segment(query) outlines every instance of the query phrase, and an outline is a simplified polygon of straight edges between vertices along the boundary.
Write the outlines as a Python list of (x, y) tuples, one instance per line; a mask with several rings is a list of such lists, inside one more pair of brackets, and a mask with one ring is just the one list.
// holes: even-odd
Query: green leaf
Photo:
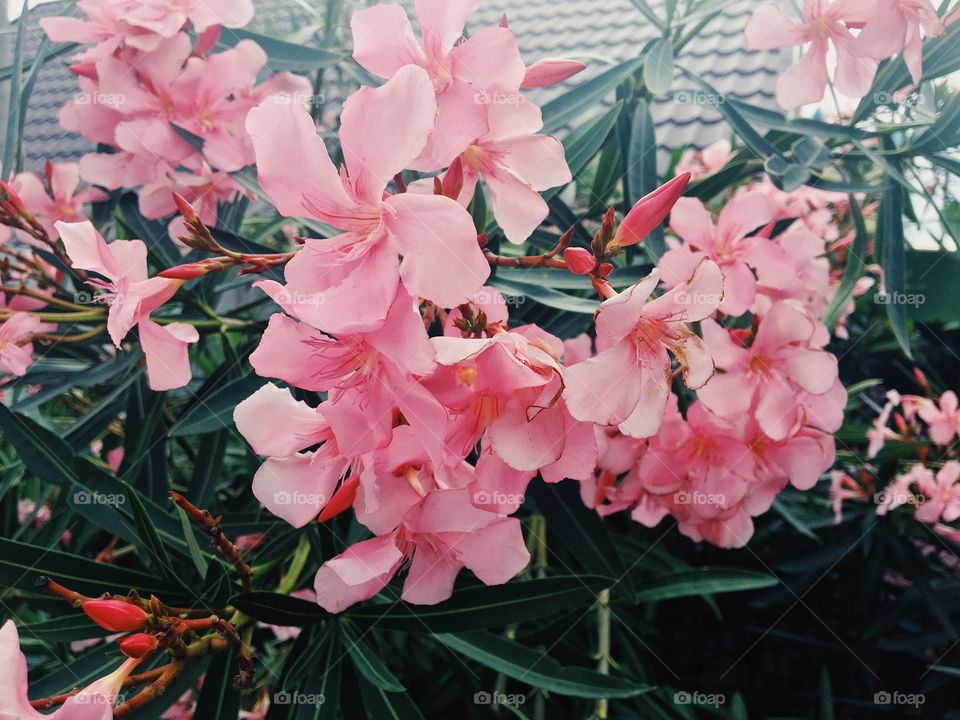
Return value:
[(221, 50), (233, 47), (242, 40), (253, 40), (265, 51), (268, 57), (267, 68), (272, 72), (288, 71), (300, 73), (305, 73), (330, 67), (350, 57), (350, 51), (341, 50), (335, 51), (286, 42), (254, 32), (240, 29), (232, 29), (228, 32), (222, 33), (218, 45)]
[[(623, 103), (618, 101), (608, 112), (586, 123), (572, 132), (563, 140), (563, 144), (566, 158), (572, 176), (577, 177), (587, 164), (599, 151), (617, 122)], [(563, 187), (555, 187), (545, 191), (543, 195), (547, 200), (561, 191)]]
[[(628, 207), (632, 207), (639, 199), (656, 189), (659, 183), (656, 164), (657, 160), (657, 146), (655, 132), (655, 125), (647, 100), (638, 100), (635, 108), (630, 133), (629, 146), (627, 150), (625, 171), (627, 179), (625, 200)], [(662, 224), (653, 230), (643, 242), (645, 248), (655, 261), (667, 250)]]
[(637, 56), (615, 66), (547, 103), (542, 109), (544, 126), (543, 133), (553, 133), (574, 120), (580, 115), (596, 107), (615, 87), (628, 78), (642, 66), (644, 58)]
[(224, 470), (223, 461), (230, 436), (230, 430), (224, 429), (217, 432), (204, 434), (201, 439), (199, 447), (197, 460), (194, 466), (189, 487), (188, 495), (193, 503), (199, 507), (210, 509), (216, 502), (216, 488), (221, 475)]
[(592, 300), (563, 293), (553, 289), (511, 280), (494, 277), (489, 283), (504, 294), (513, 297), (525, 297), (547, 306), (569, 312), (591, 315), (597, 310), (598, 303)]
[(23, 624), (20, 628), (20, 632), (24, 633), (25, 637), (35, 637), (46, 642), (73, 642), (79, 640), (104, 637), (108, 632), (94, 623), (84, 612), (71, 612), (46, 620)]
[(237, 405), (265, 384), (266, 380), (253, 374), (248, 374), (216, 389), (201, 399), (174, 423), (169, 430), (169, 435), (173, 437), (188, 437), (216, 431), (232, 427), (234, 410)]
[(149, 514), (146, 509), (140, 497), (140, 493), (127, 482), (121, 481), (121, 485), (125, 490), (132, 509), (133, 518), (137, 528), (137, 533), (144, 547), (157, 566), (166, 577), (172, 580), (178, 580), (179, 576), (173, 569), (170, 558)]
[(861, 209), (855, 198), (852, 194), (849, 198), (850, 213), (853, 219), (855, 232), (853, 243), (846, 253), (844, 270), (838, 287), (831, 302), (823, 316), (823, 321), (827, 328), (831, 329), (835, 327), (841, 315), (852, 297), (865, 266), (865, 258), (868, 240), (868, 234)]
[(410, 696), (406, 692), (396, 693), (390, 693), (370, 682), (361, 675), (358, 679), (360, 689), (364, 704), (369, 713), (369, 717), (379, 720), (423, 720), (423, 715)]
[(909, 337), (907, 332), (905, 271), (906, 244), (903, 228), (903, 212), (901, 187), (893, 177), (888, 174), (884, 176), (884, 188), (879, 207), (878, 237), (882, 250), (882, 264), (884, 272), (885, 301), (885, 309), (895, 337), (905, 355), (912, 359)]
[(348, 610), (345, 614), (350, 620), (359, 624), (383, 629), (410, 632), (450, 632), (490, 628), (548, 618), (575, 607), (586, 607), (594, 603), (598, 592), (611, 584), (609, 579), (589, 575), (553, 577), (512, 583), (500, 586), (477, 586), (456, 591), (450, 599), (432, 606), (413, 606), (403, 603), (379, 603)]
[(2, 162), (2, 178), (7, 178), (19, 169), (19, 158), (22, 145), (22, 129), (19, 121), (21, 102), (24, 43), (26, 32), (28, 8), (25, 2), (18, 23), (11, 68), (10, 91), (6, 124), (6, 132)]
[(672, 572), (643, 582), (643, 588), (636, 593), (637, 603), (654, 602), (683, 597), (712, 595), (718, 593), (735, 592), (765, 588), (777, 585), (779, 581), (773, 576), (756, 572), (731, 568), (710, 568), (706, 567), (684, 572)]
[(182, 527), (184, 536), (191, 559), (200, 576), (206, 577), (208, 569), (208, 562), (198, 543), (190, 520), (183, 509), (178, 505), (175, 506)]
[(364, 640), (363, 635), (353, 628), (349, 622), (341, 625), (347, 650), (359, 674), (379, 689), (389, 692), (404, 692), (405, 688), (389, 669), (374, 649)]
[(586, 508), (580, 499), (578, 483), (570, 481), (553, 484), (537, 479), (528, 487), (528, 494), (546, 519), (547, 528), (551, 538), (557, 541), (571, 557), (575, 559), (586, 571), (608, 579), (608, 583), (622, 585), (624, 590), (632, 593), (632, 581), (626, 571), (618, 550), (611, 538), (607, 526), (596, 513)]
[(647, 20), (657, 28), (660, 33), (663, 33), (667, 28), (666, 24), (659, 18), (646, 0), (631, 0), (632, 4), (642, 13)]
[(655, 95), (664, 95), (669, 92), (673, 79), (674, 51), (669, 37), (663, 37), (654, 42), (646, 54), (644, 64), (644, 82), (648, 90)]
[(0, 403), (0, 428), (8, 441), (16, 448), (18, 457), (33, 474), (49, 482), (62, 485), (68, 483), (72, 474), (73, 450), (58, 436), (26, 416), (14, 413), (4, 405)]
[(285, 626), (303, 626), (333, 617), (316, 603), (287, 595), (263, 591), (255, 591), (237, 595), (230, 599), (230, 603), (242, 612), (264, 623)]
[(489, 632), (479, 631), (467, 633), (434, 635), (436, 639), (451, 650), (518, 681), (561, 695), (585, 698), (629, 698), (648, 692), (653, 688), (578, 667), (564, 667), (546, 654)]
[(47, 576), (83, 594), (96, 596), (106, 592), (124, 594), (132, 587), (144, 595), (156, 594), (167, 600), (171, 595), (182, 596), (182, 591), (155, 575), (104, 563), (99, 563), (81, 556), (50, 548), (0, 538), (0, 585), (30, 591), (37, 591), (37, 580), (42, 576)]
[(236, 669), (235, 660), (236, 651), (235, 646), (231, 646), (225, 651), (219, 653), (212, 658), (204, 679), (194, 713), (197, 718), (237, 718), (240, 708), (240, 692), (233, 681)]
[(487, 204), (484, 192), (481, 184), (477, 182), (472, 200), (468, 209), (474, 222), (478, 234), (485, 229), (487, 222)]

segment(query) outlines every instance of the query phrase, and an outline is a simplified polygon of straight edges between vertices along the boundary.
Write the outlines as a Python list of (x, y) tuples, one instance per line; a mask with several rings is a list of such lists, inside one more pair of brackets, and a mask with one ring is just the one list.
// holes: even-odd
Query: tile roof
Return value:
[[(532, 99), (541, 104), (623, 60), (634, 57), (657, 32), (630, 0), (485, 0), (468, 25), (468, 30), (497, 24), (505, 12), (527, 64), (546, 57), (572, 57), (588, 63), (588, 69), (563, 85), (531, 92)], [(723, 97), (730, 97), (763, 107), (775, 108), (774, 89), (776, 78), (790, 60), (787, 52), (750, 52), (743, 47), (743, 30), (752, 10), (761, 0), (727, 0), (722, 10), (677, 57), (677, 63), (708, 80)], [(67, 56), (50, 60), (41, 71), (28, 108), (25, 132), (25, 157), (27, 170), (40, 170), (45, 160), (70, 161), (93, 149), (91, 144), (76, 134), (64, 132), (57, 121), (56, 112), (77, 90), (76, 78), (68, 71)], [(669, 149), (681, 146), (703, 147), (731, 133), (715, 108), (691, 103), (680, 89), (690, 88), (690, 82), (681, 80), (676, 71), (673, 96), (656, 98), (652, 111), (656, 124), (661, 163), (667, 158)], [(257, 13), (252, 30), (295, 41), (319, 21), (319, 11), (312, 9), (307, 0), (254, 0)], [(37, 24), (38, 18), (64, 13), (66, 2), (40, 4), (29, 13), (25, 57), (32, 57), (43, 35)], [(657, 15), (664, 16), (663, 0), (650, 0)], [(372, 4), (354, 0), (353, 7)], [(402, 0), (410, 8), (414, 0)]]

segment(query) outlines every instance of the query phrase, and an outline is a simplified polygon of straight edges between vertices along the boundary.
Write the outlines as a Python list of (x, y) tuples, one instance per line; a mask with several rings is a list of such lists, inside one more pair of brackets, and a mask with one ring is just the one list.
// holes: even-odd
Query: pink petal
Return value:
[(568, 367), (564, 374), (565, 387), (563, 397), (572, 416), (579, 420), (593, 422), (603, 425), (615, 425), (625, 420), (636, 407), (641, 397), (641, 375), (635, 349), (632, 342), (625, 339), (592, 358)]
[(422, 65), (425, 61), (422, 51), (415, 37), (405, 10), (398, 4), (380, 4), (367, 8), (354, 11), (351, 17), (351, 28), (353, 40), (353, 58), (363, 67), (374, 74), (386, 78), (392, 77), (402, 66), (410, 64)]
[(854, 40), (850, 38), (850, 42), (835, 42), (837, 61), (834, 80), (837, 91), (849, 97), (858, 98), (863, 96), (870, 90), (878, 65), (877, 61), (870, 58), (861, 56), (856, 49)]
[(520, 523), (516, 518), (503, 518), (472, 534), (464, 539), (459, 559), (483, 582), (488, 585), (504, 584), (523, 570), (529, 564), (530, 556), (525, 544)]
[(503, 154), (501, 161), (510, 172), (537, 191), (542, 191), (567, 184), (573, 179), (566, 161), (562, 144), (553, 137), (544, 135), (525, 135), (500, 141), (496, 145)]
[(478, 31), (451, 52), (451, 60), (452, 70), (455, 76), (470, 83), (475, 89), (488, 91), (493, 90), (509, 93), (517, 93), (526, 71), (518, 49), (514, 33), (507, 28), (489, 27)]
[(345, 162), (358, 195), (368, 203), (379, 204), (383, 190), (395, 175), (409, 166), (422, 150), (434, 125), (437, 111), (437, 104), (433, 85), (425, 70), (415, 65), (403, 66), (386, 84), (376, 88), (365, 86), (349, 97), (344, 103), (339, 134)]
[(328, 561), (318, 570), (315, 579), (317, 602), (329, 612), (339, 612), (356, 603), (371, 598), (384, 588), (398, 568), (404, 556), (398, 548), (393, 535), (386, 535), (354, 544), (340, 555)]
[(789, 17), (781, 4), (772, 2), (763, 4), (755, 10), (746, 27), (745, 33), (747, 47), (752, 50), (770, 50), (799, 44), (805, 41), (805, 28), (799, 23)]
[(343, 219), (356, 214), (355, 203), (345, 192), (339, 174), (330, 159), (322, 138), (318, 136), (312, 118), (304, 108), (293, 104), (278, 104), (269, 99), (248, 113), (246, 120), (246, 128), (254, 147), (257, 163), (258, 179), (266, 194), (281, 214), (291, 217), (310, 217), (328, 222), (335, 227), (343, 228)]
[(427, 196), (408, 193), (390, 197), (386, 203), (388, 209), (384, 219), (404, 258), (400, 266), (400, 276), (409, 294), (428, 299), (443, 307), (451, 307), (467, 302), (482, 287), (490, 272), (489, 267), (476, 241), (476, 231), (470, 216), (464, 208), (454, 201), (442, 196)]
[(406, 602), (417, 604), (432, 605), (447, 599), (451, 596), (456, 578), (463, 566), (459, 559), (445, 547), (435, 547), (427, 542), (417, 543), (403, 588), (401, 599)]
[(271, 513), (284, 520), (294, 527), (302, 527), (314, 519), (331, 498), (341, 474), (342, 466), (336, 462), (329, 462), (330, 458), (321, 451), (267, 458), (254, 476), (252, 487), (254, 495)]
[(327, 426), (321, 415), (316, 410), (293, 398), (289, 390), (268, 383), (237, 405), (233, 414), (234, 421), (239, 431), (257, 454), (266, 456), (281, 457), (293, 454), (320, 441)]
[(714, 228), (711, 214), (698, 199), (686, 197), (680, 197), (674, 205), (670, 215), (670, 229), (686, 242), (699, 249), (712, 247), (712, 240)]
[(666, 376), (669, 365), (663, 369), (646, 367), (641, 367), (641, 389), (640, 396), (633, 410), (619, 425), (620, 431), (625, 435), (636, 438), (644, 438), (654, 436), (661, 427), (664, 412), (670, 392), (670, 385)]
[(439, 55), (445, 55), (462, 35), (468, 17), (478, 9), (480, 0), (416, 0), (415, 8), (422, 32), (425, 38), (430, 34), (434, 36), (437, 44), (436, 50)]
[(172, 323), (162, 326), (146, 318), (142, 318), (139, 323), (139, 334), (146, 360), (148, 380), (150, 388), (155, 391), (169, 390), (182, 387), (190, 382), (191, 374), (188, 352), (189, 344), (197, 342), (200, 337), (195, 327), (184, 323)]
[(488, 434), (494, 452), (509, 465), (518, 470), (534, 471), (559, 459), (564, 446), (564, 422), (562, 410), (556, 406), (536, 412), (536, 408), (526, 408), (523, 403), (514, 401), (509, 403), (497, 419), (489, 425)]
[(800, 61), (792, 66), (782, 74), (777, 83), (776, 93), (778, 103), (784, 108), (790, 110), (798, 108), (804, 105), (819, 102), (823, 97), (827, 82), (826, 51), (825, 45), (816, 41), (807, 51)]
[(258, 375), (262, 377), (279, 379), (292, 386), (315, 391), (325, 390), (326, 386), (314, 376), (316, 363), (313, 357), (315, 350), (309, 343), (322, 337), (317, 331), (281, 313), (276, 313), (271, 316), (257, 349), (250, 356), (250, 363)]
[[(484, 107), (477, 103), (478, 92), (467, 83), (454, 78), (448, 87), (436, 95), (437, 109), (436, 122), (430, 135), (417, 158), (408, 163), (410, 168), (424, 172), (432, 172), (446, 167), (469, 146), (488, 131), (487, 113)], [(428, 192), (432, 193), (432, 182)]]

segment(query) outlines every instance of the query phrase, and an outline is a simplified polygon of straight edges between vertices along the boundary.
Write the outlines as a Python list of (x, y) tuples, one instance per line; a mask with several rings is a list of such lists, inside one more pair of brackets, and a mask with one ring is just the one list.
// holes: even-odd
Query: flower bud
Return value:
[(442, 183), (442, 194), (451, 199), (456, 200), (458, 199), (463, 188), (464, 181), (463, 164), (460, 155), (451, 162), (447, 171), (444, 175)]
[(586, 65), (579, 61), (564, 59), (546, 58), (535, 63), (526, 69), (526, 72), (521, 84), (521, 88), (530, 89), (548, 87), (564, 81), (585, 69)]
[(198, 278), (208, 274), (212, 268), (199, 263), (188, 263), (168, 268), (158, 273), (158, 276), (169, 279), (188, 280)]
[(598, 273), (600, 277), (605, 278), (609, 276), (613, 272), (614, 267), (611, 263), (605, 262), (601, 263), (598, 269)]
[(353, 505), (359, 484), (359, 475), (352, 475), (345, 480), (336, 491), (331, 499), (323, 509), (318, 518), (318, 522), (324, 522), (338, 515)]
[(158, 646), (158, 642), (155, 636), (144, 633), (137, 633), (120, 639), (117, 643), (124, 655), (131, 658), (142, 658), (154, 651)]
[(127, 632), (143, 628), (147, 618), (147, 613), (137, 605), (123, 600), (105, 599), (107, 600), (93, 600), (82, 603), (82, 610), (99, 626), (111, 632)]
[(593, 255), (589, 250), (579, 247), (572, 247), (566, 249), (563, 254), (563, 259), (568, 270), (573, 273), (579, 275), (586, 275), (593, 271), (596, 265), (596, 261)]
[(682, 194), (690, 178), (690, 172), (679, 175), (639, 200), (627, 214), (621, 223), (614, 238), (614, 242), (622, 247), (635, 244), (639, 242), (662, 222)]

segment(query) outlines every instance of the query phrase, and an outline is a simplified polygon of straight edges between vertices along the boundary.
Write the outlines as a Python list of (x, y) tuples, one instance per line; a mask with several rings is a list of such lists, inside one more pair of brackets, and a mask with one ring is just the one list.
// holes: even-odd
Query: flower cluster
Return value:
[(803, 57), (782, 75), (777, 84), (777, 100), (783, 108), (792, 109), (822, 100), (828, 81), (827, 60), (831, 50), (836, 59), (833, 84), (840, 93), (853, 98), (860, 98), (870, 90), (879, 62), (900, 54), (915, 86), (922, 78), (922, 34), (930, 38), (944, 34), (944, 24), (930, 0), (804, 0), (802, 21), (791, 18), (780, 3), (765, 3), (755, 10), (746, 30), (747, 46), (755, 50), (767, 50), (808, 44)]
[(94, 44), (75, 57), (71, 69), (79, 78), (80, 92), (59, 111), (60, 125), (112, 150), (86, 154), (79, 164), (83, 179), (107, 189), (138, 188), (139, 208), (145, 218), (160, 219), (174, 213), (173, 190), (195, 204), (206, 223), (216, 223), (218, 202), (231, 202), (245, 192), (228, 174), (253, 163), (252, 147), (243, 129), (246, 113), (267, 98), (304, 103), (311, 89), (307, 79), (288, 73), (277, 73), (257, 85), (257, 76), (267, 64), (267, 54), (252, 40), (243, 40), (216, 53), (221, 26), (229, 28), (244, 26), (254, 14), (251, 0), (193, 1), (178, 3), (144, 0), (109, 1), (83, 0), (77, 4), (87, 18), (51, 17), (39, 21), (51, 41)]
[[(670, 514), (685, 535), (726, 547), (741, 547), (753, 533), (752, 517), (765, 512), (788, 483), (803, 491), (812, 487), (834, 461), (834, 433), (842, 423), (846, 394), (838, 378), (836, 358), (824, 349), (830, 334), (818, 319), (834, 293), (827, 240), (838, 238), (836, 220), (827, 203), (838, 200), (820, 194), (788, 195), (763, 182), (736, 191), (715, 219), (699, 200), (680, 197), (671, 212), (669, 249), (660, 260), (659, 271), (669, 291), (648, 306), (663, 305), (662, 317), (699, 320), (704, 340), (664, 328), (652, 332), (650, 323), (624, 322), (602, 306), (597, 321), (598, 355), (567, 372), (590, 386), (573, 410), (583, 412), (580, 402), (593, 404), (584, 417), (606, 425), (619, 424), (619, 432), (606, 430), (594, 479), (583, 485), (583, 500), (603, 514), (629, 509), (634, 519), (651, 527)], [(678, 358), (688, 387), (696, 391), (695, 396), (673, 394), (668, 382), (642, 384), (643, 400), (633, 418), (624, 415), (632, 393), (623, 371), (634, 357), (642, 359), (645, 354), (611, 344), (609, 328), (616, 328), (616, 337), (632, 328), (632, 342), (684, 343)], [(786, 220), (790, 227), (773, 236), (775, 225)], [(686, 302), (685, 310), (669, 304), (668, 298)], [(651, 411), (663, 408), (662, 426)], [(723, 275), (722, 290), (712, 275)]]

